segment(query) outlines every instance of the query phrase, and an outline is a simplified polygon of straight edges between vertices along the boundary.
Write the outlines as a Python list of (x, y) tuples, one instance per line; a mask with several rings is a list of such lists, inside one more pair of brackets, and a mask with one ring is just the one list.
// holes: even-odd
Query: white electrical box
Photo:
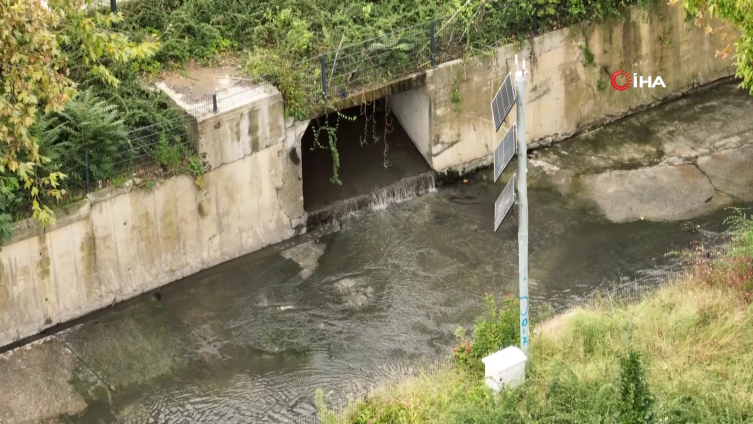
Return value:
[(525, 366), (528, 358), (522, 350), (515, 346), (511, 346), (481, 359), (485, 366), (485, 379), (486, 385), (496, 392), (500, 391), (505, 386), (514, 389), (525, 381)]

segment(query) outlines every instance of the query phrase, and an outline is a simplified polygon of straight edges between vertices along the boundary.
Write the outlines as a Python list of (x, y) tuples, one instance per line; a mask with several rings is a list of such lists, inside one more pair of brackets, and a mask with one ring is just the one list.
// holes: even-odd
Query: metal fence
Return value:
[[(448, 21), (446, 17), (433, 20), (397, 30), (368, 40), (343, 46), (296, 63), (288, 70), (296, 74), (296, 81), (309, 104), (313, 105), (322, 100), (342, 99), (359, 92), (381, 86), (405, 76), (433, 68), (442, 63), (462, 57), (464, 51), (463, 44), (466, 36), (458, 20)], [(241, 81), (234, 86), (200, 98), (189, 105), (188, 110), (195, 116), (216, 113), (240, 101), (245, 100), (262, 92), (268, 93), (278, 85), (277, 77), (260, 75)]]
[[(693, 260), (680, 262), (669, 270), (658, 270), (647, 275), (619, 285), (612, 289), (595, 292), (558, 308), (551, 308), (545, 305), (532, 308), (531, 313), (534, 329), (534, 334), (538, 334), (536, 326), (566, 312), (579, 308), (588, 309), (607, 306), (616, 307), (637, 303), (648, 297), (659, 289), (676, 283), (680, 283), (694, 276), (696, 269)], [(396, 386), (409, 379), (424, 376), (430, 376), (453, 369), (455, 364), (450, 356), (431, 363), (419, 369), (411, 369), (407, 372), (364, 392), (345, 397), (327, 405), (327, 410), (300, 417), (292, 422), (296, 424), (344, 424), (352, 422), (352, 416), (358, 411), (358, 405), (376, 396), (396, 390)], [(703, 249), (705, 260), (711, 261), (730, 252), (735, 246), (731, 243), (720, 246), (714, 246)]]
[(261, 78), (238, 78), (238, 82), (231, 86), (222, 89), (212, 94), (201, 96), (186, 106), (189, 114), (197, 118), (211, 113), (217, 113), (221, 110), (226, 110), (241, 102), (245, 102), (254, 97), (264, 94), (268, 94), (274, 92), (274, 83), (269, 80)]
[[(358, 92), (383, 85), (407, 75), (433, 68), (442, 63), (462, 57), (467, 28), (457, 18), (441, 17), (433, 20), (397, 30), (369, 40), (343, 46), (297, 63), (289, 70), (296, 74), (296, 82), (310, 106), (323, 99), (327, 101), (345, 98)], [(198, 144), (196, 118), (229, 109), (258, 95), (271, 92), (279, 85), (275, 76), (256, 76), (248, 79), (238, 78), (239, 82), (232, 86), (182, 104), (187, 114), (173, 119), (133, 130), (129, 134), (129, 142), (120, 147), (115, 155), (116, 161), (103, 168), (95, 151), (81, 152), (85, 157), (77, 165), (63, 170), (70, 176), (63, 184), (70, 194), (105, 187), (125, 177), (143, 177), (167, 173), (164, 162), (170, 155), (169, 148), (195, 149)], [(108, 9), (115, 14), (118, 10), (118, 0), (93, 0), (90, 6), (103, 11)]]
[(75, 159), (62, 164), (61, 171), (68, 176), (62, 182), (63, 187), (67, 192), (66, 197), (76, 198), (85, 193), (121, 183), (133, 177), (145, 179), (169, 176), (184, 160), (187, 155), (197, 152), (198, 132), (195, 117), (189, 113), (162, 122), (129, 131), (126, 140), (112, 150), (100, 151), (96, 145), (82, 148), (73, 154), (67, 154)]
[[(438, 64), (462, 56), (462, 31), (458, 31), (457, 23), (442, 24), (447, 19), (441, 18), (402, 29), (368, 40), (344, 46), (297, 63), (292, 68), (310, 105), (324, 98), (329, 100), (346, 97), (356, 92), (385, 84), (397, 78), (434, 67)], [(231, 108), (256, 96), (273, 92), (277, 83), (274, 77), (257, 76), (250, 78), (239, 78), (237, 83), (212, 94), (199, 97), (181, 105), (187, 113), (175, 118), (130, 131), (127, 142), (113, 152), (106, 153), (115, 157), (115, 161), (102, 167), (103, 161), (96, 151), (81, 151), (82, 159), (62, 170), (70, 177), (62, 182), (69, 196), (76, 198), (82, 193), (109, 186), (124, 178), (138, 177), (163, 176), (168, 172), (166, 161), (172, 160), (172, 150), (196, 151), (198, 144), (197, 118)], [(92, 5), (102, 8), (110, 7), (111, 11), (117, 12), (117, 1), (98, 0)]]

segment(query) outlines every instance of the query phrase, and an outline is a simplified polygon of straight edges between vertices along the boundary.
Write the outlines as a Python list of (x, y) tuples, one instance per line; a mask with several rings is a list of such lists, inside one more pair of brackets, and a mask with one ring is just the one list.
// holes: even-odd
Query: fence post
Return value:
[(537, 9), (534, 5), (533, 25), (533, 32), (534, 36), (538, 36), (538, 16)]
[(435, 22), (433, 19), (430, 24), (430, 35), (431, 57), (431, 63), (432, 69), (436, 69), (436, 51), (435, 28)]
[(111, 11), (114, 14), (118, 13), (117, 12), (117, 0), (110, 0), (110, 3)]
[(86, 193), (90, 193), (90, 182), (89, 161), (89, 150), (85, 150), (85, 185)]
[(326, 54), (325, 56), (324, 54), (320, 56), (321, 70), (321, 83), (323, 95), (323, 96), (326, 101), (327, 91), (326, 66)]
[(213, 113), (217, 113), (218, 112), (217, 95), (218, 94), (214, 93), (212, 95)]

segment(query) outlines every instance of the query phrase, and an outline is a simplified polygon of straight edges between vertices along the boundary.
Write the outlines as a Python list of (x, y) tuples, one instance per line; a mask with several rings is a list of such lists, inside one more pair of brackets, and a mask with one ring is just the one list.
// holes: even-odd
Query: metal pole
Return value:
[(323, 95), (324, 100), (326, 101), (327, 86), (326, 69), (326, 58), (325, 54), (320, 56), (321, 70), (321, 83)]
[(218, 112), (218, 108), (217, 95), (218, 94), (214, 93), (212, 95), (213, 113), (217, 113)]
[(90, 193), (90, 182), (89, 161), (89, 151), (85, 149), (85, 185), (86, 193)]
[(432, 69), (436, 69), (436, 53), (435, 30), (435, 21), (431, 21), (430, 26), (430, 39), (431, 59), (431, 63)]
[(525, 60), (523, 60), (523, 70), (518, 69), (518, 60), (516, 55), (516, 65), (517, 99), (516, 103), (517, 111), (517, 129), (518, 151), (517, 155), (518, 169), (517, 177), (518, 199), (518, 219), (519, 227), (518, 231), (519, 253), (519, 282), (521, 350), (528, 356), (529, 352), (529, 335), (530, 308), (528, 292), (528, 215), (527, 192), (527, 151), (525, 137), (525, 117), (524, 113), (525, 99)]
[(538, 30), (538, 16), (537, 9), (538, 8), (534, 7), (533, 24), (533, 30), (534, 36), (538, 36), (539, 31)]
[(117, 0), (110, 0), (110, 3), (111, 11), (113, 14), (117, 14)]

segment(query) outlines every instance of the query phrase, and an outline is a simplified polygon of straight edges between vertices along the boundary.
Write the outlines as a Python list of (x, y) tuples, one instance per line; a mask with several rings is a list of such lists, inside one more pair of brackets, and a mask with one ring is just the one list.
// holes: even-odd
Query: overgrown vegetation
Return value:
[[(575, 2), (560, 0), (517, 0), (500, 7), (488, 0), (446, 1), (392, 0), (376, 3), (370, 0), (343, 2), (316, 0), (239, 2), (234, 0), (130, 0), (120, 5), (119, 13), (124, 17), (118, 28), (137, 41), (159, 41), (160, 47), (153, 58), (136, 62), (126, 69), (121, 69), (123, 79), (141, 73), (181, 67), (190, 60), (208, 63), (218, 60), (242, 64), (243, 72), (252, 78), (271, 82), (282, 92), (286, 115), (301, 119), (308, 117), (314, 109), (335, 109), (330, 102), (368, 85), (376, 84), (429, 66), (429, 21), (436, 20), (437, 47), (440, 60), (455, 59), (470, 51), (523, 38), (532, 32), (532, 14), (539, 13), (539, 30), (544, 31), (583, 21), (593, 21), (620, 16), (620, 8), (637, 2), (632, 0), (599, 0), (592, 2)], [(322, 145), (332, 150), (334, 165), (333, 182), (339, 183), (336, 137), (337, 122), (325, 123), (327, 142)], [(150, 123), (158, 122), (164, 107), (153, 107), (162, 100), (153, 95), (146, 106), (133, 109), (147, 111)], [(327, 94), (322, 92), (322, 67), (319, 60), (305, 60), (325, 52)], [(97, 93), (117, 105), (123, 93)], [(134, 128), (138, 120), (126, 115), (124, 121), (129, 128)], [(138, 91), (137, 87), (129, 86), (127, 91)], [(456, 101), (456, 110), (460, 112), (460, 102)], [(646, 5), (649, 0), (638, 0)]]
[[(694, 20), (695, 24), (700, 27), (705, 25), (705, 32), (710, 33), (720, 32), (728, 43), (721, 51), (717, 51), (717, 57), (727, 58), (735, 47), (736, 76), (742, 79), (741, 86), (750, 90), (753, 96), (753, 6), (750, 0), (735, 1), (731, 0), (670, 0), (670, 4), (681, 4), (687, 12), (689, 18)], [(712, 22), (705, 18), (718, 18), (726, 22), (716, 27), (712, 26)], [(733, 42), (730, 35), (733, 30), (739, 31), (740, 37), (737, 42)]]
[(477, 372), (483, 372), (483, 366), (481, 359), (491, 353), (496, 352), (499, 348), (518, 344), (520, 340), (519, 315), (519, 300), (508, 294), (503, 300), (501, 308), (497, 304), (496, 299), (491, 295), (487, 294), (485, 298), (485, 315), (477, 320), (473, 329), (472, 337), (466, 337), (466, 330), (460, 326), (456, 331), (456, 336), (459, 340), (458, 344), (453, 350), (453, 355), (458, 365), (470, 371)]
[(525, 383), (514, 390), (504, 390), (496, 396), (486, 388), (480, 370), (480, 358), (508, 345), (516, 344), (517, 308), (514, 299), (504, 300), (500, 309), (489, 296), (486, 315), (477, 321), (472, 338), (461, 342), (455, 352), (455, 364), (440, 371), (411, 379), (391, 389), (381, 391), (367, 400), (347, 409), (343, 422), (376, 424), (385, 423), (561, 423), (668, 424), (707, 423), (730, 424), (750, 422), (753, 417), (753, 302), (749, 295), (753, 286), (753, 219), (740, 214), (731, 221), (735, 235), (731, 251), (718, 259), (698, 256), (692, 276), (656, 291), (636, 305), (608, 299), (589, 309), (578, 309), (536, 326)]
[[(3, 82), (0, 86), (0, 137), (4, 143), (0, 158), (0, 194), (6, 198), (0, 201), (0, 206), (15, 204), (18, 199), (29, 198), (32, 215), (43, 224), (54, 222), (53, 214), (45, 199), (50, 198), (60, 200), (65, 194), (60, 182), (67, 177), (64, 173), (50, 170), (50, 159), (41, 154), (36, 132), (30, 130), (39, 113), (60, 113), (77, 92), (76, 84), (70, 77), (68, 58), (64, 52), (65, 48), (81, 52), (81, 66), (90, 74), (111, 85), (117, 85), (118, 80), (103, 63), (108, 60), (119, 64), (135, 58), (148, 58), (157, 47), (151, 43), (134, 44), (121, 34), (107, 30), (119, 22), (119, 17), (111, 14), (91, 13), (86, 0), (51, 0), (44, 2), (29, 0), (0, 0), (0, 73)], [(4, 209), (0, 225), (8, 226), (9, 209)], [(10, 232), (10, 227), (0, 230), (3, 235)]]

